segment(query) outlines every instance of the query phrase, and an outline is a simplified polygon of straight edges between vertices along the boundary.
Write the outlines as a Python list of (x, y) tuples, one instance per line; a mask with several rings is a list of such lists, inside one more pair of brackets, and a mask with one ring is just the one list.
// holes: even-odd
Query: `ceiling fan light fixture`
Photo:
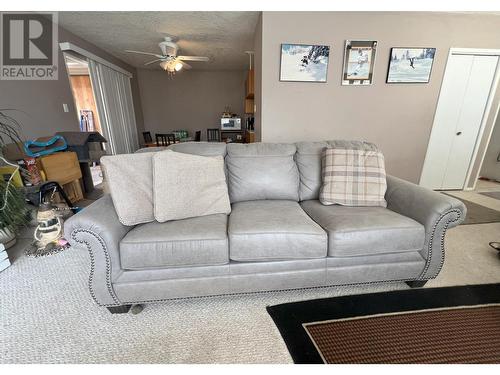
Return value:
[(164, 70), (169, 73), (174, 73), (176, 72), (175, 65), (171, 62), (173, 61), (164, 61), (160, 63), (160, 67)]
[(167, 36), (162, 42), (158, 43), (161, 50), (161, 54), (143, 51), (129, 50), (125, 50), (125, 52), (143, 55), (154, 56), (156, 59), (149, 61), (144, 64), (146, 66), (159, 62), (160, 67), (170, 75), (168, 76), (172, 76), (177, 72), (184, 70), (189, 70), (193, 67), (184, 61), (189, 61), (206, 62), (211, 60), (207, 57), (203, 56), (189, 56), (177, 55), (178, 49), (178, 45), (173, 41), (172, 37)]
[(160, 63), (160, 67), (165, 70), (168, 70), (168, 61), (164, 61)]

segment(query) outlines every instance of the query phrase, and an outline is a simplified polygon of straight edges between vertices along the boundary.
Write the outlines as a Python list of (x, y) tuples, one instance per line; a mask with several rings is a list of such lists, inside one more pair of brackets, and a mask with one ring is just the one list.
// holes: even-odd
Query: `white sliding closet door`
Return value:
[(477, 141), (485, 118), (488, 101), (493, 92), (495, 75), (498, 63), (498, 56), (457, 54), (450, 55), (446, 68), (423, 169), (420, 181), (420, 185), (437, 190), (455, 189), (459, 190), (464, 188), (473, 157)]
[(137, 132), (130, 81), (128, 76), (111, 68), (93, 60), (89, 59), (89, 67), (91, 80), (102, 129), (103, 135), (108, 140), (107, 151), (112, 154), (116, 154), (131, 153), (137, 150), (139, 146)]

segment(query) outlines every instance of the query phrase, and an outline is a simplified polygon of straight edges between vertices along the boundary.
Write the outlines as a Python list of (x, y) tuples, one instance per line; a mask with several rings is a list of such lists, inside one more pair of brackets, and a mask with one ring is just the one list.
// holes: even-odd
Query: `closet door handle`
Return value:
[(458, 136), (462, 134), (463, 133), (460, 131), (455, 134)]

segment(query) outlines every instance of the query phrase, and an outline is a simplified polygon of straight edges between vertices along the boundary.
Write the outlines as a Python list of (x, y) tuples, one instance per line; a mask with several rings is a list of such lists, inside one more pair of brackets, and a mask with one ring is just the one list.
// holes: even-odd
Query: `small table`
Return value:
[(244, 135), (245, 130), (223, 130), (220, 132), (221, 136), (221, 141), (223, 142), (227, 142), (228, 138), (230, 141), (228, 142), (233, 143), (244, 143), (245, 140)]

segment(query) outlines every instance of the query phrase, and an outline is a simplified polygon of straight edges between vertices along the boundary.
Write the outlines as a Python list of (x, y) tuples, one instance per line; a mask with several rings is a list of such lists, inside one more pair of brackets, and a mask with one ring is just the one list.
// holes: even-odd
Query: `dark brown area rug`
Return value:
[(283, 337), (295, 363), (405, 363), (421, 364), (430, 363), (500, 363), (500, 284), (481, 285), (407, 290), (330, 298), (271, 306), (267, 309)]

